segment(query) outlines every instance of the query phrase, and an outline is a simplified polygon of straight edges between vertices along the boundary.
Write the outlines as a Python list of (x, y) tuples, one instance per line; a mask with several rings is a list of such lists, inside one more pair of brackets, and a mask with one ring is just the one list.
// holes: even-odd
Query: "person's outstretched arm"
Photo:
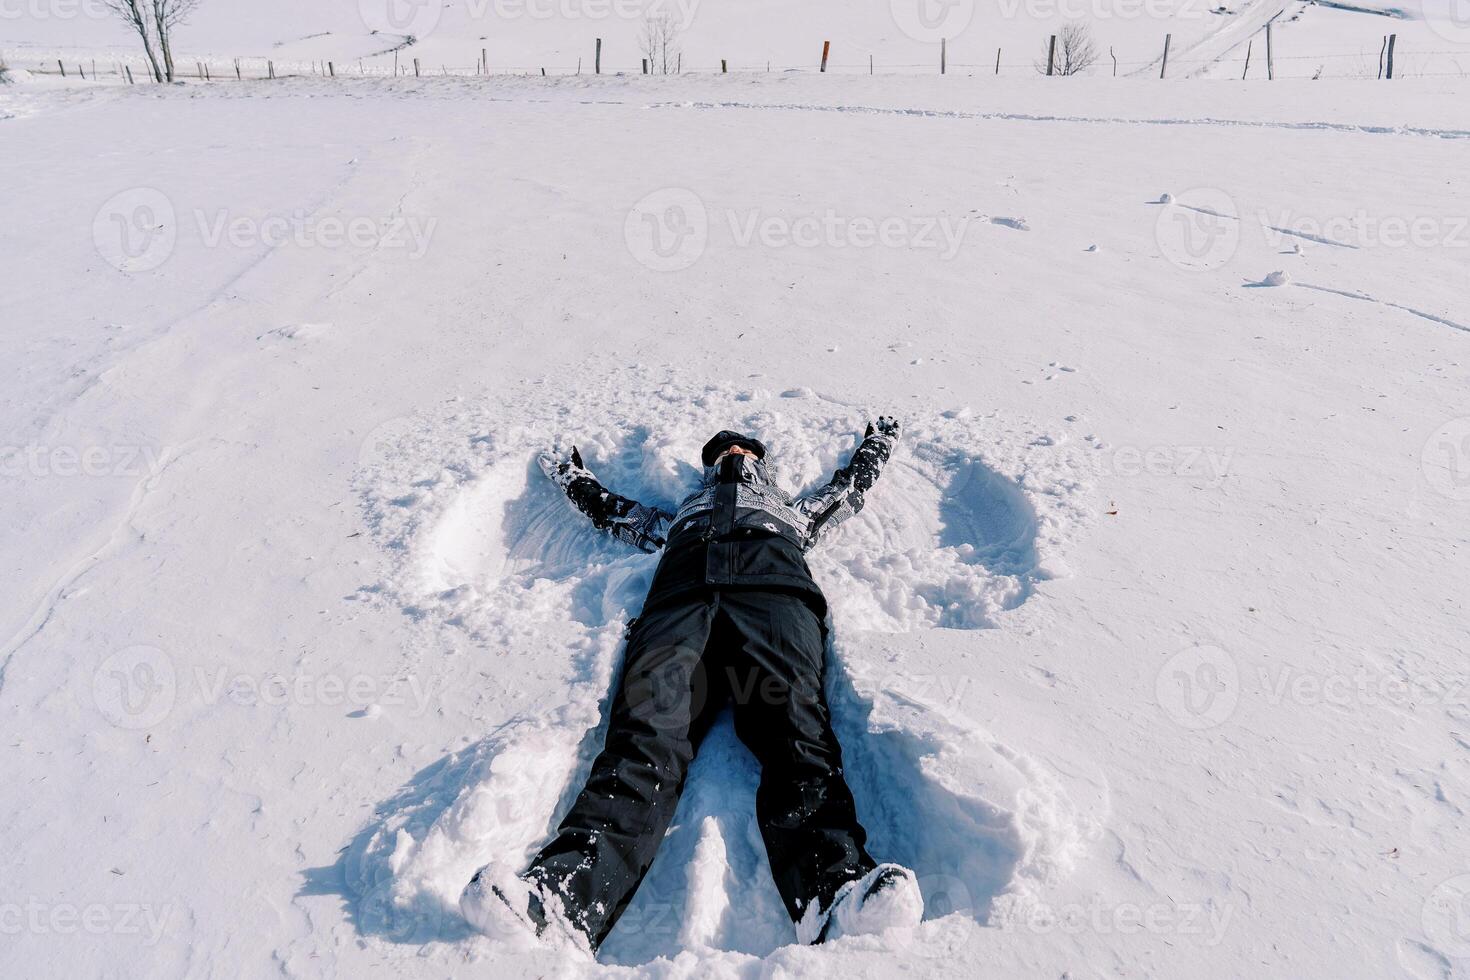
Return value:
[(829, 483), (799, 498), (796, 502), (796, 508), (810, 519), (806, 545), (808, 549), (826, 532), (862, 509), (866, 492), (873, 486), (892, 453), (900, 434), (900, 425), (895, 417), (881, 416), (874, 422), (869, 424), (863, 440), (846, 467), (837, 470)]
[(646, 552), (656, 552), (664, 546), (673, 518), (667, 513), (613, 493), (604, 488), (584, 465), (575, 445), (568, 457), (544, 451), (538, 457), (538, 463), (545, 474), (560, 487), (575, 507), (592, 520), (595, 527)]

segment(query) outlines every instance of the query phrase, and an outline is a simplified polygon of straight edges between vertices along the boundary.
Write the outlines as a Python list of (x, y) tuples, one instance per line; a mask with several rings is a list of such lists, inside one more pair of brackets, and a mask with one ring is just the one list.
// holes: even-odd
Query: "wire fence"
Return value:
[[(1046, 74), (1046, 52), (1039, 44), (1035, 56), (1019, 60), (1007, 49), (998, 49), (993, 60), (880, 61), (874, 56), (865, 61), (830, 61), (826, 64), (782, 64), (771, 61), (678, 62), (665, 71), (653, 64), (595, 64), (590, 59), (573, 64), (516, 65), (488, 63), (488, 58), (473, 65), (427, 64), (420, 59), (400, 58), (395, 64), (369, 63), (367, 59), (347, 61), (276, 60), (258, 57), (224, 59), (217, 57), (179, 59), (175, 79), (190, 82), (255, 81), (316, 76), (326, 78), (406, 78), (582, 75), (808, 73), (895, 75), (934, 74), (1033, 76)], [(1350, 78), (1379, 77), (1383, 72), (1383, 47), (1375, 40), (1373, 48), (1272, 55), (1272, 63), (1288, 67), (1282, 77)], [(36, 74), (126, 84), (147, 84), (153, 81), (150, 65), (143, 58), (76, 59), (17, 59), (11, 56), (7, 64)], [(1214, 58), (1169, 57), (1167, 76), (1170, 80), (1193, 77), (1216, 71), (1223, 77), (1243, 77), (1266, 78), (1265, 52), (1236, 49)], [(1400, 45), (1395, 55), (1394, 77), (1466, 77), (1470, 72), (1470, 50), (1416, 50)], [(1105, 54), (1078, 75), (1085, 77), (1137, 75), (1160, 66), (1161, 57), (1117, 59)], [(1316, 71), (1306, 75), (1298, 67), (1316, 65)]]

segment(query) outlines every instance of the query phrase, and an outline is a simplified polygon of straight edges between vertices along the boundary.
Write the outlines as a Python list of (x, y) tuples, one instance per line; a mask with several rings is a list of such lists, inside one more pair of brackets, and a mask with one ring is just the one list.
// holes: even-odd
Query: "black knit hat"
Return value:
[(754, 451), (759, 459), (765, 459), (766, 447), (759, 440), (735, 431), (724, 430), (718, 433), (705, 444), (702, 451), (702, 461), (704, 466), (711, 466), (720, 455), (733, 446), (739, 446)]

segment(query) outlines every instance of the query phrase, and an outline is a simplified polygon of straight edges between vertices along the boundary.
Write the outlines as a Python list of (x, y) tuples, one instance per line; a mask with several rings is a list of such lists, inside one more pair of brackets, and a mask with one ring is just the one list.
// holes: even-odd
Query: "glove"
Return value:
[(885, 437), (893, 441), (897, 441), (901, 433), (901, 425), (895, 416), (879, 416), (876, 420), (868, 425), (865, 434), (865, 439), (877, 435)]
[(555, 451), (550, 450), (539, 453), (537, 459), (540, 468), (547, 477), (560, 485), (565, 486), (580, 472), (585, 474), (586, 470), (577, 447), (573, 445), (569, 455), (563, 455)]

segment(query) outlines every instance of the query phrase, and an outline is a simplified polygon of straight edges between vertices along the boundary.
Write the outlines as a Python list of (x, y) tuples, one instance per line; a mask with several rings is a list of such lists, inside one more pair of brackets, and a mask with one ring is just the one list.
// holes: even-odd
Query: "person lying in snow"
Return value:
[(557, 835), (520, 875), (493, 864), (478, 872), (460, 899), (468, 923), (492, 937), (512, 941), (529, 937), (595, 952), (632, 899), (666, 833), (699, 743), (718, 712), (732, 700), (736, 732), (762, 766), (755, 810), (776, 885), (803, 944), (919, 923), (923, 903), (913, 871), (869, 857), (824, 696), (826, 601), (803, 556), (831, 528), (859, 511), (900, 435), (898, 421), (883, 416), (870, 426), (850, 462), (824, 486), (794, 500), (775, 484), (765, 463), (766, 447), (757, 439), (733, 431), (720, 431), (703, 447), (704, 483), (672, 514), (611, 493), (586, 468), (575, 446), (568, 457), (543, 452), (539, 465), (595, 527), (647, 552), (663, 551), (641, 615), (628, 627), (624, 675), (613, 700), (604, 747)]

